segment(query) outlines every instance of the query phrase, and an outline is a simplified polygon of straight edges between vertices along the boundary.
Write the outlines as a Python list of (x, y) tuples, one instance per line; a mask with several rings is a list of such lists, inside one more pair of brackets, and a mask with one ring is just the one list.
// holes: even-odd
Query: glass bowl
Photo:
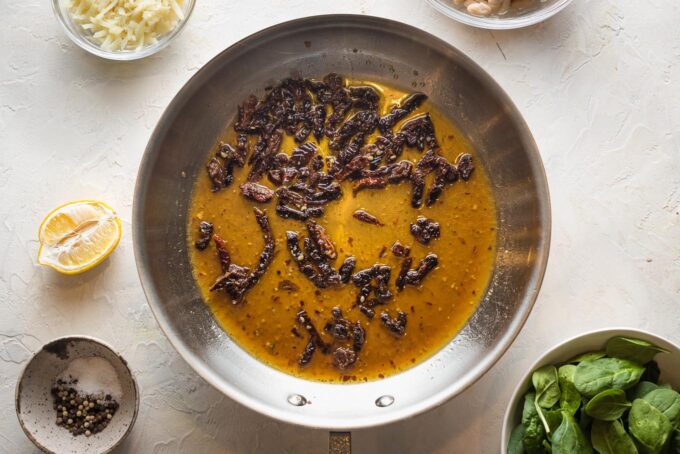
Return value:
[(514, 29), (533, 25), (543, 21), (553, 16), (570, 4), (572, 0), (534, 0), (534, 5), (515, 10), (511, 9), (507, 13), (500, 15), (493, 15), (485, 17), (473, 15), (469, 13), (462, 7), (454, 6), (453, 0), (427, 0), (433, 7), (442, 13), (464, 24), (480, 28), (497, 30), (508, 29)]
[(73, 21), (69, 12), (66, 7), (66, 0), (52, 0), (53, 10), (68, 37), (77, 45), (88, 52), (99, 57), (112, 60), (127, 61), (140, 59), (154, 54), (167, 46), (180, 32), (188, 21), (195, 5), (195, 0), (184, 0), (182, 7), (184, 14), (184, 19), (180, 20), (174, 29), (158, 38), (157, 42), (139, 49), (112, 51), (103, 49), (92, 37), (90, 33), (81, 26)]

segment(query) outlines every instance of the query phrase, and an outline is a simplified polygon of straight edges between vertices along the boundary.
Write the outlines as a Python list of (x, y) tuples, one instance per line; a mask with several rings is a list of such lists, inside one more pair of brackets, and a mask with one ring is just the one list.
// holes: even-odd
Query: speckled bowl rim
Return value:
[(507, 454), (507, 446), (510, 434), (514, 427), (510, 427), (509, 423), (514, 417), (517, 407), (519, 394), (523, 394), (526, 390), (526, 383), (533, 371), (543, 365), (546, 357), (559, 350), (565, 347), (569, 344), (583, 338), (609, 333), (613, 336), (620, 335), (639, 335), (651, 338), (655, 338), (663, 341), (671, 346), (680, 354), (680, 347), (677, 342), (671, 340), (666, 337), (641, 328), (626, 326), (615, 326), (611, 327), (594, 329), (570, 337), (544, 350), (522, 376), (515, 387), (507, 404), (505, 412), (502, 421), (500, 445), (500, 454)]
[(127, 438), (135, 424), (138, 415), (140, 398), (139, 393), (139, 387), (134, 374), (130, 368), (127, 361), (109, 344), (101, 340), (91, 336), (85, 335), (71, 335), (56, 338), (46, 343), (36, 352), (31, 357), (26, 363), (19, 374), (15, 388), (15, 412), (20, 425), (27, 438), (37, 447), (42, 451), (49, 454), (58, 454), (40, 444), (26, 427), (23, 420), (20, 415), (20, 400), (21, 384), (28, 367), (45, 348), (50, 345), (57, 342), (79, 340), (95, 343), (107, 349), (118, 358), (129, 373), (132, 380), (134, 391), (134, 408), (131, 420), (126, 430), (116, 442), (110, 447), (99, 454), (106, 454), (111, 452), (116, 448)]

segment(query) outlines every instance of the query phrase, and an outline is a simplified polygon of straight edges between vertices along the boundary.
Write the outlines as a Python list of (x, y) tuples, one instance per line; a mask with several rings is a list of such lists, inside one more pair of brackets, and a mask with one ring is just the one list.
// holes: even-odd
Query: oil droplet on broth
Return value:
[[(378, 316), (369, 321), (354, 305), (358, 289), (351, 284), (319, 291), (305, 278), (291, 261), (285, 242), (285, 231), (292, 230), (306, 236), (306, 230), (302, 222), (280, 218), (274, 213), (275, 201), (257, 207), (267, 211), (276, 240), (276, 253), (272, 264), (260, 281), (246, 296), (246, 302), (236, 306), (231, 304), (225, 294), (208, 290), (221, 271), (213, 244), (203, 252), (193, 247), (199, 222), (205, 220), (214, 224), (215, 232), (225, 239), (234, 262), (253, 267), (264, 244), (252, 211), (253, 203), (241, 197), (238, 187), (245, 179), (248, 169), (235, 169), (232, 187), (213, 193), (206, 173), (202, 170), (197, 177), (191, 203), (187, 238), (193, 273), (203, 297), (221, 326), (238, 345), (259, 360), (281, 371), (308, 379), (332, 382), (362, 381), (379, 379), (412, 367), (444, 347), (462, 327), (474, 311), (485, 290), (493, 267), (496, 247), (496, 211), (488, 178), (479, 161), (475, 160), (476, 171), (468, 182), (459, 181), (447, 187), (436, 205), (416, 210), (410, 207), (411, 185), (406, 182), (379, 190), (365, 190), (353, 196), (349, 182), (342, 182), (343, 198), (325, 206), (325, 214), (319, 221), (326, 229), (339, 253), (334, 265), (336, 269), (346, 256), (357, 257), (357, 271), (382, 262), (392, 267), (391, 289), (396, 296), (385, 305), (377, 308), (377, 315), (384, 307), (393, 317), (398, 309), (408, 313), (407, 333), (401, 338), (394, 337), (382, 326)], [(307, 342), (306, 334), (299, 338), (290, 332), (302, 303), (319, 331), (330, 318), (330, 308), (340, 307), (345, 317), (352, 321), (360, 320), (366, 331), (366, 342), (354, 367), (343, 374), (333, 367), (331, 356), (316, 353), (309, 367), (299, 368), (298, 359)], [(440, 267), (431, 272), (420, 287), (408, 287), (397, 293), (393, 283), (402, 261), (388, 250), (396, 240), (410, 247), (415, 266), (427, 253), (433, 252), (439, 256)], [(426, 112), (430, 113), (443, 156), (453, 163), (460, 153), (476, 153), (459, 130), (427, 102), (407, 118)], [(419, 214), (434, 219), (443, 226), (441, 238), (424, 247), (410, 235), (409, 227)], [(409, 93), (369, 81), (357, 80), (350, 85), (371, 85), (382, 93), (381, 114), (387, 113), (393, 104)], [(362, 223), (351, 216), (356, 209), (363, 209), (378, 217), (384, 227)], [(401, 158), (416, 162), (422, 154), (415, 149), (406, 148)], [(289, 154), (297, 146), (291, 136), (285, 136), (281, 150)], [(279, 284), (285, 278), (298, 288), (294, 291), (283, 290)], [(235, 135), (230, 124), (222, 141), (234, 143)], [(323, 156), (329, 156), (328, 141), (324, 138), (318, 145)], [(380, 258), (378, 252), (387, 247), (387, 252)], [(270, 185), (265, 177), (260, 183)]]

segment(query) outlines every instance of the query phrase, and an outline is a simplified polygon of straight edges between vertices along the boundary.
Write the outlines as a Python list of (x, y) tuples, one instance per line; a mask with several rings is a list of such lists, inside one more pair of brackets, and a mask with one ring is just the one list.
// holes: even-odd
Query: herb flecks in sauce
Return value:
[[(365, 81), (347, 82), (334, 74), (319, 80), (287, 80), (267, 91), (263, 98), (249, 97), (240, 107), (235, 127), (230, 127), (203, 174), (198, 176), (191, 208), (189, 245), (194, 274), (205, 300), (225, 330), (243, 348), (265, 363), (291, 374), (317, 380), (341, 382), (378, 379), (406, 369), (433, 354), (454, 336), (473, 312), (487, 284), (495, 255), (495, 208), (486, 174), (480, 165), (472, 176), (475, 153), (456, 128), (428, 104), (423, 93), (408, 94)], [(420, 216), (440, 224), (439, 238), (426, 244), (416, 242), (408, 246), (412, 222)], [(204, 252), (194, 247), (201, 220), (214, 225), (213, 241)], [(253, 207), (268, 211), (269, 238), (254, 233)], [(226, 279), (223, 291), (208, 292), (209, 287)], [(258, 250), (263, 251), (258, 263), (253, 263)]]

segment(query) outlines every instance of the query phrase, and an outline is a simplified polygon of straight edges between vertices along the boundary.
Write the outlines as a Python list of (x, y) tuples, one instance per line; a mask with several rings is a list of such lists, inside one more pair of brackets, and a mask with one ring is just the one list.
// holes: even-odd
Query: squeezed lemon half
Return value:
[(38, 262), (65, 274), (76, 274), (89, 270), (104, 260), (117, 246), (121, 237), (121, 223), (114, 210), (103, 202), (91, 200), (82, 200), (67, 203), (58, 207), (49, 213), (42, 222), (39, 229), (39, 238), (40, 246), (38, 254)]

